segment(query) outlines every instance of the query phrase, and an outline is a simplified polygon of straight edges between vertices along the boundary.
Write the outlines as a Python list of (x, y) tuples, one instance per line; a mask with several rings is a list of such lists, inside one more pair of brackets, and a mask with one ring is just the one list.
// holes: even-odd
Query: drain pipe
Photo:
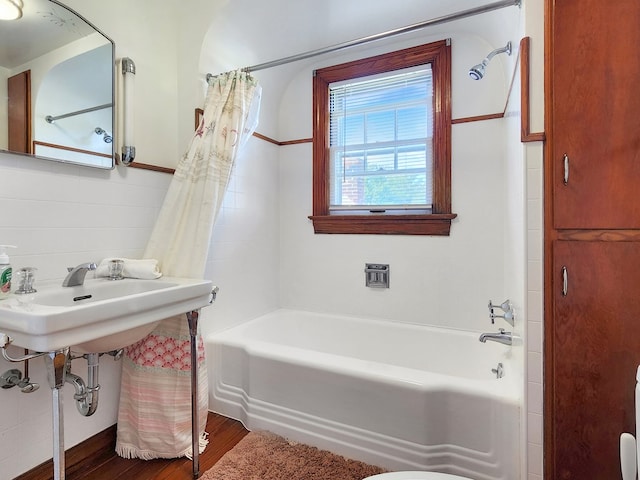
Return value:
[(91, 416), (96, 411), (98, 404), (98, 392), (100, 388), (98, 381), (99, 353), (90, 353), (82, 356), (87, 360), (88, 367), (87, 382), (86, 384), (80, 376), (71, 373), (71, 358), (69, 357), (67, 364), (66, 382), (72, 384), (75, 390), (74, 398), (76, 401), (76, 405), (80, 414), (84, 416)]

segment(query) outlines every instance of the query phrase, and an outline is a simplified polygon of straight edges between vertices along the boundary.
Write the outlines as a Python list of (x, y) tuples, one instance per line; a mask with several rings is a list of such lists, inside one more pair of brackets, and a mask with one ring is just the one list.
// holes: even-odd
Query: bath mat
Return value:
[[(384, 472), (381, 468), (345, 458), (307, 445), (291, 442), (280, 436), (264, 431), (256, 431), (248, 434), (231, 450), (224, 455), (213, 467), (201, 476), (201, 480), (361, 480), (369, 476)], [(215, 446), (215, 437), (212, 441)]]

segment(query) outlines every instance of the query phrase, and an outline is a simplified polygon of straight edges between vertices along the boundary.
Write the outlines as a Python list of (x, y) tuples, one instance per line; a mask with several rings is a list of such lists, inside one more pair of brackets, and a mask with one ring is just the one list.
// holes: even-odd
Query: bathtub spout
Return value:
[(504, 329), (500, 328), (498, 333), (482, 333), (479, 338), (479, 342), (486, 343), (487, 340), (497, 342), (506, 345), (513, 345), (513, 337), (511, 332), (506, 332)]

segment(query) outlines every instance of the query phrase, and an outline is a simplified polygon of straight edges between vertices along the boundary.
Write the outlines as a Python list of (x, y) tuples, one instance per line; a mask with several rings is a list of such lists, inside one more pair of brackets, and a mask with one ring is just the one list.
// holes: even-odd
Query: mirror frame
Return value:
[[(115, 42), (100, 29), (75, 10), (58, 0), (47, 0), (52, 3), (66, 10), (77, 17), (99, 34), (111, 45), (111, 97), (112, 101), (111, 114), (111, 118), (112, 136), (114, 140), (111, 144), (111, 161), (109, 166), (92, 165), (86, 162), (75, 161), (73, 160), (50, 157), (45, 155), (37, 155), (33, 153), (16, 152), (5, 149), (0, 149), (0, 154), (7, 154), (58, 162), (68, 164), (77, 165), (90, 168), (96, 168), (104, 170), (110, 170), (115, 168), (116, 162), (116, 155), (117, 145), (115, 140), (117, 139), (116, 131), (116, 110), (117, 106), (116, 91), (116, 78), (115, 73), (116, 69)], [(31, 143), (37, 142), (38, 139), (32, 138)], [(69, 151), (74, 151), (71, 147)], [(32, 124), (34, 119), (31, 119)], [(31, 107), (33, 112), (33, 105)]]

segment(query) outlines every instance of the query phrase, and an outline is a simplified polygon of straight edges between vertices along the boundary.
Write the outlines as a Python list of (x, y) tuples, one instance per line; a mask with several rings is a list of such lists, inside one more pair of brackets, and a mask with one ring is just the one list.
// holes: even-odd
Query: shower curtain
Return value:
[[(214, 223), (225, 193), (238, 152), (257, 127), (261, 88), (248, 73), (238, 70), (209, 78), (203, 116), (188, 149), (179, 162), (143, 257), (158, 259), (163, 275), (196, 278), (203, 278)], [(191, 428), (190, 339), (187, 319), (185, 314), (162, 321), (150, 335), (125, 349), (118, 417), (116, 451), (121, 457), (146, 459), (179, 457), (191, 455)], [(202, 338), (198, 335), (198, 402), (201, 453), (207, 445), (205, 429), (208, 409), (207, 376)]]

